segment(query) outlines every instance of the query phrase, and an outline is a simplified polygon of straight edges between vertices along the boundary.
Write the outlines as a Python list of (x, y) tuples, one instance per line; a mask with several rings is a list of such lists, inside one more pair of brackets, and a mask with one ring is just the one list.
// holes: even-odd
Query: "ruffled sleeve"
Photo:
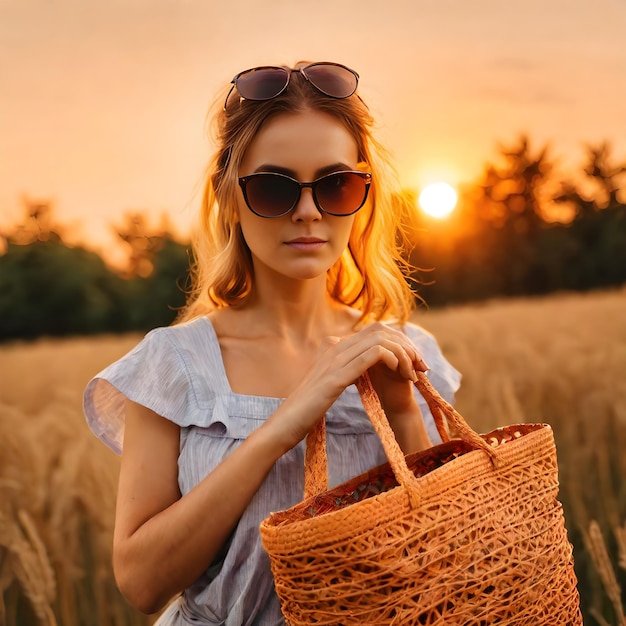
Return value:
[(190, 373), (185, 360), (185, 354), (172, 340), (168, 328), (158, 328), (148, 333), (138, 345), (124, 356), (104, 369), (89, 382), (84, 392), (83, 407), (88, 425), (96, 436), (116, 453), (121, 454), (123, 442), (125, 415), (125, 398), (129, 399), (150, 409), (180, 426), (187, 426), (194, 423), (201, 423), (208, 407), (200, 407), (195, 396)]

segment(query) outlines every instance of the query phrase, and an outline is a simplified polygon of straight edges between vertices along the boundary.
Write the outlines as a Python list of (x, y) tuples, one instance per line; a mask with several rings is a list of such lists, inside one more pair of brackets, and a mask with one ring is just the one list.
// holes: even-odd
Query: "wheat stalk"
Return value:
[(605, 541), (597, 521), (591, 520), (588, 531), (585, 535), (585, 542), (587, 550), (592, 558), (594, 565), (606, 592), (613, 606), (617, 618), (626, 623), (621, 597), (621, 593), (614, 570), (609, 557)]
[(49, 602), (54, 600), (56, 593), (56, 584), (54, 572), (50, 564), (45, 546), (39, 535), (32, 519), (28, 513), (24, 510), (19, 510), (17, 515), (20, 523), (30, 543), (33, 554), (36, 558), (38, 563), (42, 589), (44, 595)]
[(618, 564), (622, 569), (626, 569), (626, 520), (622, 526), (616, 526), (614, 530), (617, 542), (618, 548)]
[(590, 613), (594, 618), (600, 625), (601, 626), (611, 626), (602, 616), (597, 609), (593, 608), (590, 611)]
[(20, 527), (17, 520), (10, 521), (4, 513), (0, 511), (0, 540), (7, 551), (12, 570), (24, 594), (28, 599), (39, 622), (44, 626), (53, 626), (57, 624), (51, 604), (54, 599), (54, 586), (52, 570), (48, 561), (46, 553), (33, 525), (25, 512), (18, 513), (18, 518), (26, 520), (25, 529), (29, 539), (36, 536), (34, 544), (29, 541)]

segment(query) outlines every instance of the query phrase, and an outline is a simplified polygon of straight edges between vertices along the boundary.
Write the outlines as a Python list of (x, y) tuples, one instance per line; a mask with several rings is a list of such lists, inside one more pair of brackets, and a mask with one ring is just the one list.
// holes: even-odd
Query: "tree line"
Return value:
[(30, 339), (41, 336), (63, 336), (81, 334), (117, 333), (146, 330), (171, 323), (184, 303), (189, 263), (188, 244), (178, 241), (167, 228), (150, 232), (142, 215), (127, 214), (123, 225), (115, 231), (127, 251), (127, 264), (123, 270), (112, 270), (97, 253), (80, 246), (68, 246), (64, 240), (63, 228), (53, 223), (52, 207), (45, 203), (31, 203), (26, 205), (24, 220), (5, 235), (5, 252), (0, 258), (0, 342), (17, 338)]
[[(558, 179), (548, 145), (534, 151), (524, 135), (511, 146), (499, 147), (498, 163), (487, 163), (479, 179), (463, 188), (457, 209), (446, 220), (437, 220), (415, 210), (411, 239), (414, 245), (409, 255), (411, 263), (419, 268), (413, 275), (417, 296), (431, 307), (498, 297), (546, 294), (558, 290), (584, 290), (622, 285), (626, 280), (626, 174), (626, 164), (615, 163), (608, 143), (587, 147), (586, 159), (575, 181)], [(124, 222), (115, 232), (127, 251), (127, 264), (123, 270), (112, 270), (95, 251), (66, 244), (63, 226), (56, 224), (50, 203), (26, 203), (23, 221), (0, 235), (5, 247), (0, 258), (0, 341), (43, 336), (141, 331), (171, 323), (184, 303), (190, 257), (189, 242), (178, 240), (167, 227), (149, 228), (141, 214), (127, 214)], [(405, 191), (403, 200), (416, 205), (416, 192)]]
[(487, 163), (479, 180), (464, 189), (457, 208), (449, 219), (440, 222), (420, 214), (415, 224), (411, 260), (419, 269), (414, 276), (419, 296), (428, 304), (434, 306), (481, 300), (496, 297), (540, 295), (562, 290), (580, 291), (618, 286), (626, 281), (626, 164), (615, 164), (608, 143), (587, 147), (582, 171), (575, 180), (559, 179), (555, 174), (555, 161), (550, 157), (547, 145), (534, 152), (527, 137), (522, 136), (511, 146), (501, 147), (499, 164)]

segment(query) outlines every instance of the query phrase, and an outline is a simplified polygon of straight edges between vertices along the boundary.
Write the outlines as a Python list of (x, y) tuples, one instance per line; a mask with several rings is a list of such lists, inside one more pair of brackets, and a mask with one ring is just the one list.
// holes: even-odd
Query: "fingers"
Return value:
[(335, 367), (347, 367), (351, 370), (358, 370), (356, 377), (377, 363), (383, 363), (393, 372), (406, 379), (416, 381), (416, 371), (426, 371), (428, 367), (421, 357), (417, 349), (407, 336), (398, 330), (381, 323), (376, 323), (346, 338), (329, 337), (325, 346), (336, 353)]
[[(297, 428), (299, 433), (307, 433), (315, 421), (324, 414), (341, 393), (364, 373), (369, 370), (378, 393), (384, 394), (395, 386), (406, 387), (406, 381), (416, 381), (416, 370), (423, 371), (427, 368), (414, 344), (401, 332), (384, 324), (377, 323), (346, 337), (329, 337), (325, 339), (315, 360), (310, 368), (282, 406), (286, 412), (290, 407), (297, 407), (292, 415), (290, 428)], [(396, 399), (402, 397), (394, 391), (390, 394)], [(413, 395), (409, 388), (411, 400)]]

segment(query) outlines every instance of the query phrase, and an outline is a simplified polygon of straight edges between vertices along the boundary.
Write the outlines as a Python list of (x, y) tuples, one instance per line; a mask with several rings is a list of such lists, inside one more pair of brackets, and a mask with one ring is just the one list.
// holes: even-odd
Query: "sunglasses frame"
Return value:
[[(298, 68), (289, 68), (285, 66), (261, 66), (248, 69), (238, 73), (231, 81), (232, 85), (228, 93), (224, 102), (224, 110), (226, 110), (233, 90), (237, 87), (241, 99), (253, 101), (266, 101), (277, 97), (285, 91), (290, 83), (291, 75), (296, 72), (300, 73), (311, 85), (321, 93), (329, 97), (337, 99), (344, 99), (353, 95), (358, 87), (359, 77), (358, 73), (345, 65), (338, 63), (321, 61), (308, 64)], [(247, 98), (241, 95), (237, 86), (239, 79), (244, 75), (253, 72), (261, 71), (264, 70), (280, 70), (286, 73), (285, 85), (275, 94), (266, 98)], [(307, 70), (317, 66), (329, 66), (341, 68), (353, 75), (355, 79), (355, 86), (351, 93), (345, 96), (335, 96), (325, 91), (318, 86), (311, 77), (307, 76)]]
[[(256, 215), (263, 218), (270, 219), (282, 217), (292, 212), (297, 206), (300, 200), (303, 188), (311, 188), (314, 204), (320, 212), (337, 217), (346, 217), (354, 214), (362, 208), (367, 200), (372, 180), (372, 174), (368, 172), (355, 171), (351, 170), (342, 170), (326, 174), (311, 182), (301, 182), (287, 175), (275, 172), (261, 172), (242, 177), (238, 179), (246, 204), (251, 211)], [(270, 216), (261, 214), (253, 208), (249, 200), (247, 192), (247, 185), (249, 181), (259, 177), (277, 177), (282, 179), (286, 179), (298, 185), (299, 189), (296, 197), (291, 207), (287, 210), (279, 214)], [(354, 174), (361, 178), (365, 181), (365, 189), (362, 201), (357, 208), (348, 213), (333, 213), (323, 208), (319, 202), (316, 189), (319, 183), (332, 176), (340, 175), (341, 174)]]

